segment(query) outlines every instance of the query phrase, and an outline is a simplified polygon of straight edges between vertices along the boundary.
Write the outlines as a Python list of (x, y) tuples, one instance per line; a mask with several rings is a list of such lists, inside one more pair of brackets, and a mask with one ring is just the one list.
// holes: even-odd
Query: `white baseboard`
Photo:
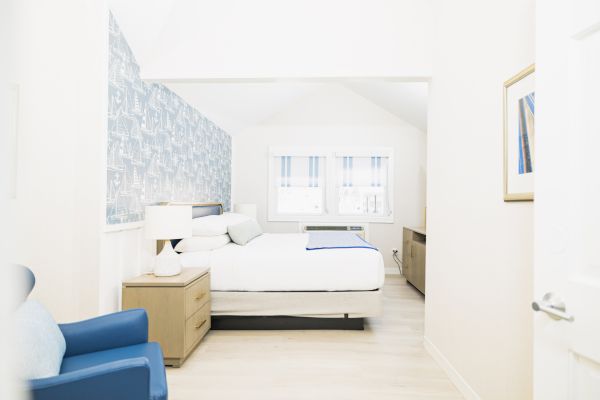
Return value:
[(467, 400), (481, 400), (481, 398), (471, 387), (452, 365), (449, 361), (431, 341), (426, 337), (424, 337), (424, 346), (429, 353), (446, 373), (450, 379), (465, 398)]

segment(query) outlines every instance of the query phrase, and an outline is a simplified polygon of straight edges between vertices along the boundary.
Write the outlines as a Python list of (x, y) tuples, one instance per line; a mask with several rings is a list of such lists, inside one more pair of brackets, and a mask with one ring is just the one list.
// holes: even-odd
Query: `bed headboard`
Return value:
[[(192, 219), (199, 218), (211, 215), (218, 215), (223, 214), (223, 203), (191, 203), (169, 202), (164, 202), (160, 205), (192, 205)], [(174, 248), (181, 239), (172, 239), (171, 243)]]

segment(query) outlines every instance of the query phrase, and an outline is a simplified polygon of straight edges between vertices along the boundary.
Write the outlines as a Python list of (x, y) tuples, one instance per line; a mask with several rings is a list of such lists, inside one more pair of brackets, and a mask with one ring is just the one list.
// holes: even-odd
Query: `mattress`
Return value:
[(372, 249), (358, 248), (328, 249), (307, 251), (308, 234), (273, 234), (265, 233), (243, 246), (231, 243), (219, 249), (208, 252), (197, 252), (183, 253), (181, 259), (184, 267), (194, 267), (209, 266), (211, 270), (211, 291), (249, 291), (253, 292), (276, 291), (360, 291), (380, 289), (383, 285), (385, 272), (381, 253)]

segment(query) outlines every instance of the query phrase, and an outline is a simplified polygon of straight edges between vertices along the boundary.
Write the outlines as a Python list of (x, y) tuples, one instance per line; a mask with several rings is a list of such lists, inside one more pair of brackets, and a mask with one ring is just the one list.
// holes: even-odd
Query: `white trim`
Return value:
[[(101, 154), (101, 169), (98, 171), (101, 177), (102, 186), (101, 191), (101, 202), (102, 206), (98, 216), (103, 233), (132, 229), (125, 226), (130, 224), (107, 224), (107, 205), (108, 183), (108, 106), (109, 100), (108, 96), (109, 78), (109, 73), (104, 73), (99, 84), (104, 88), (103, 105), (104, 114), (103, 121), (103, 132), (100, 149)], [(103, 15), (104, 21), (103, 23), (106, 28), (106, 33), (103, 40), (103, 48), (105, 52), (106, 72), (110, 67), (110, 40), (109, 38), (110, 10), (105, 2)]]
[(393, 267), (386, 266), (385, 269), (385, 275), (400, 275), (400, 270), (399, 272), (398, 266), (391, 266)]
[(450, 362), (430, 340), (424, 335), (424, 347), (432, 357), (440, 366), (442, 368), (449, 378), (466, 400), (481, 400), (481, 398), (453, 366)]

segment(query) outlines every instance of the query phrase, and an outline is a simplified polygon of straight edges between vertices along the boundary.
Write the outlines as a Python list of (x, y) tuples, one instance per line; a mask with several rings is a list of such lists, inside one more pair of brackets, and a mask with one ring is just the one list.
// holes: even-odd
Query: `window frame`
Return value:
[[(366, 147), (343, 146), (271, 146), (268, 152), (268, 190), (267, 221), (272, 222), (357, 222), (394, 223), (394, 153), (391, 147), (370, 146)], [(388, 157), (387, 186), (387, 199), (389, 207), (387, 215), (380, 216), (372, 215), (346, 215), (338, 213), (339, 197), (339, 188), (337, 184), (336, 158), (345, 156), (358, 157)], [(280, 156), (305, 157), (313, 156), (324, 157), (325, 170), (324, 183), (324, 197), (323, 212), (319, 214), (281, 214), (277, 212), (277, 192), (275, 184), (278, 171), (275, 158)]]

